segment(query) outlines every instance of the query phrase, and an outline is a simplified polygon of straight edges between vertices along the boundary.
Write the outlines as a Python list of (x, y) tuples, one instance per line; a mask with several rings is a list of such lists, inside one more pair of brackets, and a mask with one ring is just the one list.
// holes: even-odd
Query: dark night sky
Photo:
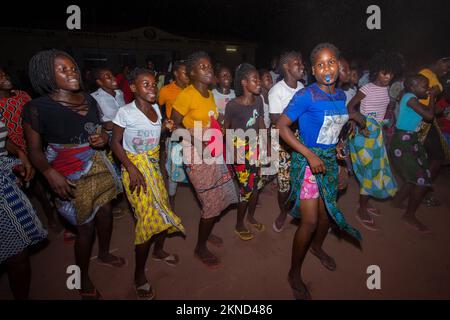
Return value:
[[(69, 4), (79, 4), (82, 12), (82, 30), (114, 31), (123, 30), (150, 25), (176, 34), (214, 39), (251, 41), (258, 44), (257, 61), (265, 64), (271, 55), (280, 53), (283, 49), (299, 49), (304, 55), (308, 55), (312, 47), (319, 42), (329, 41), (337, 45), (346, 56), (367, 58), (376, 50), (381, 49), (401, 51), (409, 60), (428, 59), (436, 55), (450, 55), (449, 31), (450, 27), (450, 0), (424, 0), (414, 1), (392, 0), (313, 0), (243, 0), (239, 1), (207, 0), (175, 1), (163, 0), (152, 0), (148, 1), (119, 1), (127, 6), (102, 2), (47, 2), (37, 1), (32, 4), (10, 4), (9, 14), (2, 13), (1, 26), (19, 26), (23, 27), (64, 29), (67, 17), (66, 9)], [(378, 4), (381, 9), (381, 30), (367, 30), (366, 25), (366, 7), (371, 4)]]

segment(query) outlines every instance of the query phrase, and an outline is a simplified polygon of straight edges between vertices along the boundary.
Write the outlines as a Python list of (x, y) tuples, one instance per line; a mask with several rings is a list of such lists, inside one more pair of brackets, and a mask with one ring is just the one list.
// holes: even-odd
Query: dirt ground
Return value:
[[(324, 244), (325, 250), (335, 258), (338, 267), (334, 273), (326, 270), (314, 256), (308, 254), (305, 260), (303, 274), (314, 299), (450, 299), (450, 199), (449, 194), (450, 170), (444, 169), (436, 184), (435, 194), (443, 203), (442, 207), (428, 208), (422, 205), (417, 216), (432, 230), (431, 234), (421, 235), (405, 226), (400, 219), (402, 210), (392, 208), (389, 202), (375, 202), (383, 214), (375, 220), (382, 230), (375, 232), (364, 229), (355, 218), (359, 190), (353, 178), (346, 193), (338, 202), (349, 223), (356, 227), (363, 233), (361, 248), (331, 233)], [(278, 213), (275, 193), (263, 192), (255, 215), (267, 226), (266, 231), (256, 234), (254, 240), (243, 242), (234, 235), (236, 209), (229, 210), (215, 227), (214, 233), (224, 238), (224, 248), (210, 247), (222, 260), (222, 267), (216, 270), (210, 270), (193, 257), (199, 218), (199, 208), (190, 187), (183, 186), (179, 188), (175, 209), (186, 228), (187, 238), (175, 237), (166, 240), (166, 250), (180, 255), (180, 263), (175, 268), (149, 258), (147, 274), (156, 292), (157, 299), (166, 300), (179, 299), (183, 300), (242, 299), (269, 300), (294, 299), (286, 278), (289, 266), (292, 240), (296, 227), (288, 221), (282, 233), (275, 233), (270, 226)], [(62, 236), (50, 233), (48, 246), (32, 255), (32, 277), (30, 298), (35, 299), (79, 299), (77, 292), (66, 288), (66, 268), (74, 263), (73, 244), (64, 243)], [(112, 252), (128, 259), (129, 265), (121, 269), (99, 266), (94, 258), (90, 268), (91, 278), (105, 299), (136, 299), (133, 283), (134, 256), (133, 241), (133, 218), (129, 214), (119, 219), (115, 219), (111, 245)], [(381, 290), (368, 290), (366, 283), (368, 276), (367, 267), (375, 264), (381, 268)], [(0, 299), (11, 299), (6, 273), (1, 273), (0, 278)], [(95, 246), (93, 256), (97, 255)]]

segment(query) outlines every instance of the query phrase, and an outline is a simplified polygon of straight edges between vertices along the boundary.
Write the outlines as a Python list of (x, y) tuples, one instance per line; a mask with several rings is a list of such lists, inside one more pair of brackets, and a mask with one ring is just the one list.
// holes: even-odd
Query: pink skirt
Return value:
[(312, 173), (309, 166), (306, 166), (305, 171), (305, 173), (303, 183), (301, 188), (300, 197), (301, 200), (305, 200), (316, 199), (320, 197), (319, 191), (315, 176)]

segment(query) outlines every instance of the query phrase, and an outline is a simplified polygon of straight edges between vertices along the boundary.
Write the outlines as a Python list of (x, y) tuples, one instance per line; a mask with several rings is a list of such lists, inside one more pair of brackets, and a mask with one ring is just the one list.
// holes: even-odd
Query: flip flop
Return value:
[(369, 222), (369, 220), (363, 220), (357, 213), (355, 216), (358, 221), (359, 221), (362, 226), (368, 230), (373, 231), (379, 231), (379, 228), (375, 226), (374, 221), (372, 218)]
[(240, 231), (234, 230), (235, 234), (242, 240), (244, 241), (248, 241), (254, 238), (253, 234), (249, 231)]
[(136, 293), (139, 300), (154, 300), (155, 298), (155, 293), (151, 285), (147, 282), (146, 283), (138, 287), (135, 287)]
[(104, 266), (121, 268), (127, 266), (128, 264), (128, 260), (122, 257), (114, 256), (115, 258), (114, 260), (107, 262), (105, 262), (97, 258), (97, 263), (100, 265)]
[(381, 214), (380, 210), (374, 207), (368, 207), (367, 209), (367, 213), (368, 212), (373, 215), (376, 216), (381, 216)]
[(201, 262), (204, 265), (210, 269), (213, 270), (220, 268), (221, 264), (220, 260), (216, 257), (205, 258), (201, 258), (198, 254), (194, 253), (194, 258), (195, 258)]
[(272, 225), (272, 229), (276, 232), (278, 233), (282, 232), (283, 228), (283, 225), (281, 228), (277, 228), (275, 220)]
[(157, 256), (152, 256), (152, 259), (155, 261), (162, 261), (166, 263), (168, 265), (173, 267), (177, 266), (179, 262), (179, 258), (178, 255), (174, 254), (169, 254), (169, 255), (163, 258), (155, 257)]
[(78, 290), (79, 293), (83, 301), (84, 300), (98, 300), (102, 298), (102, 297), (97, 289), (95, 287), (88, 291), (86, 291)]
[(266, 228), (264, 224), (260, 223), (253, 224), (247, 221), (248, 224), (252, 227), (259, 232), (262, 232), (266, 230)]

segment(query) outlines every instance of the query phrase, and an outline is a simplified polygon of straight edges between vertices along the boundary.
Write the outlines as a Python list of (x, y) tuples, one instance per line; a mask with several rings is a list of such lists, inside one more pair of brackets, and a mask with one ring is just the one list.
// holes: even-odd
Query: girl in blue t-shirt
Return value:
[(423, 145), (418, 138), (418, 132), (419, 126), (422, 120), (430, 121), (434, 118), (435, 108), (435, 95), (433, 90), (430, 94), (430, 101), (428, 107), (420, 103), (418, 99), (425, 99), (428, 97), (429, 85), (428, 79), (422, 75), (418, 74), (407, 77), (405, 81), (405, 93), (400, 101), (399, 114), (395, 130), (390, 147), (392, 161), (404, 180), (405, 183), (395, 197), (392, 204), (396, 207), (401, 208), (404, 201), (408, 198), (408, 203), (406, 211), (402, 218), (405, 223), (416, 230), (423, 233), (429, 232), (429, 229), (420, 222), (415, 216), (417, 210), (431, 184), (431, 174), (429, 168), (427, 156)]
[[(295, 205), (291, 213), (294, 217), (298, 217), (301, 211), (302, 217), (302, 222), (295, 233), (292, 254), (291, 267), (289, 272), (288, 279), (296, 299), (309, 299), (310, 295), (308, 289), (302, 279), (301, 272), (302, 264), (308, 249), (319, 258), (321, 262), (327, 269), (333, 271), (337, 268), (334, 259), (323, 251), (322, 246), (330, 226), (330, 216), (338, 226), (356, 238), (361, 239), (360, 233), (346, 223), (342, 213), (337, 207), (336, 200), (338, 187), (336, 155), (336, 146), (341, 129), (348, 120), (348, 114), (345, 105), (345, 93), (335, 87), (339, 72), (339, 51), (333, 44), (325, 43), (315, 47), (311, 54), (312, 71), (318, 82), (297, 92), (290, 102), (277, 123), (281, 138), (293, 149), (290, 175), (291, 181), (291, 187), (290, 200), (295, 201)], [(298, 121), (300, 139), (298, 139), (290, 128), (291, 124)]]

